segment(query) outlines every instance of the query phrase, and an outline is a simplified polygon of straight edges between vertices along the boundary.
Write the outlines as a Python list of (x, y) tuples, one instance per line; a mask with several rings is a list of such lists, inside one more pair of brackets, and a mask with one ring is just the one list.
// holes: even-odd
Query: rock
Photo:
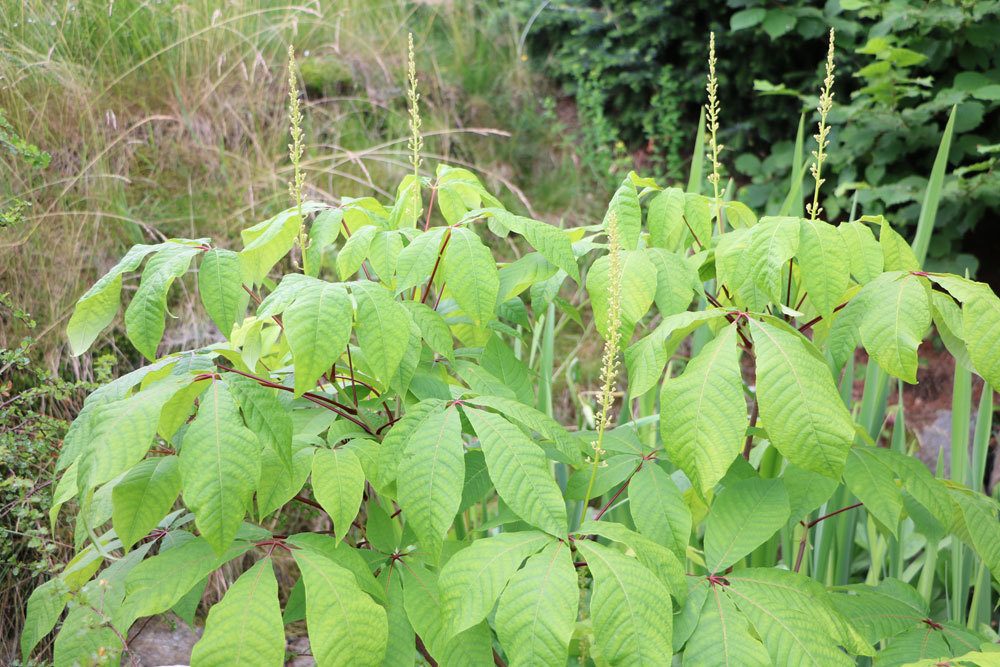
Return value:
[[(160, 667), (189, 665), (193, 647), (202, 634), (202, 628), (191, 629), (185, 622), (173, 616), (160, 616), (151, 619), (145, 623), (141, 621), (135, 624), (128, 640), (130, 652), (134, 664), (143, 667)], [(123, 661), (123, 665), (128, 665), (129, 661)]]

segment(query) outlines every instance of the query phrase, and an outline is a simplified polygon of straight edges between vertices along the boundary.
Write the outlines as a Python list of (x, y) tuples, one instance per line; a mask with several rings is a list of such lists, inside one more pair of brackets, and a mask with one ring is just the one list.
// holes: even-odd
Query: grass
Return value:
[[(424, 105), (425, 157), (474, 167), (511, 204), (540, 216), (553, 212), (574, 217), (591, 213), (604, 193), (588, 185), (597, 180), (577, 169), (572, 144), (543, 88), (516, 53), (519, 28), (501, 8), (468, 1), (436, 3), (245, 0), (230, 2), (154, 0), (30, 0), (0, 5), (0, 32), (7, 37), (0, 47), (0, 107), (18, 132), (53, 155), (52, 165), (43, 172), (0, 160), (4, 173), (0, 202), (18, 193), (32, 204), (23, 227), (0, 232), (0, 286), (40, 321), (37, 337), (50, 368), (67, 362), (61, 332), (76, 297), (119, 256), (124, 245), (178, 235), (232, 237), (240, 227), (286, 205), (287, 147), (285, 52), (291, 43), (299, 53), (304, 87), (307, 196), (329, 200), (380, 192), (406, 172), (407, 120), (404, 91), (407, 30), (414, 32)], [(179, 312), (173, 331), (188, 344), (199, 341), (196, 313)], [(0, 332), (0, 345), (10, 344), (22, 331)]]

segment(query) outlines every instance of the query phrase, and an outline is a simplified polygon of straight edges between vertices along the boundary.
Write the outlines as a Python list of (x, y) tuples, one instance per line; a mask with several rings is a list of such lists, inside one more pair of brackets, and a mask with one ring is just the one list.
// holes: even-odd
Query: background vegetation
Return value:
[[(0, 362), (0, 462), (5, 480), (0, 500), (2, 585), (22, 600), (62, 539), (48, 532), (42, 510), (49, 503), (38, 483), (51, 467), (65, 422), (78, 409), (82, 386), (141, 362), (118, 329), (103, 342), (103, 351), (115, 351), (117, 369), (95, 368), (94, 357), (69, 358), (63, 333), (74, 300), (133, 243), (179, 235), (224, 238), (286, 206), (287, 160), (285, 49), (293, 42), (301, 56), (309, 196), (326, 200), (385, 191), (410, 169), (406, 161), (405, 34), (414, 32), (423, 94), (425, 156), (473, 168), (509, 207), (573, 227), (597, 221), (616, 186), (633, 166), (667, 181), (686, 181), (703, 92), (705, 36), (712, 28), (719, 34), (721, 97), (726, 101), (723, 164), (743, 200), (763, 211), (780, 206), (792, 165), (793, 145), (801, 114), (810, 128), (827, 26), (838, 29), (837, 83), (824, 206), (831, 221), (845, 218), (855, 200), (865, 213), (889, 212), (904, 236), (913, 228), (949, 108), (957, 104), (956, 129), (928, 264), (998, 282), (992, 265), (976, 261), (996, 248), (995, 227), (986, 222), (1000, 207), (996, 158), (1000, 145), (1000, 56), (991, 38), (1000, 28), (1000, 2), (894, 0), (767, 3), (750, 0), (648, 3), (644, 2), (408, 2), (239, 0), (223, 3), (206, 0), (29, 0), (0, 3), (0, 173), (0, 293), (5, 293), (0, 345), (13, 361)], [(575, 392), (593, 388), (598, 354), (561, 338), (556, 369)], [(204, 315), (187, 309), (197, 302), (182, 295), (167, 334), (171, 349), (192, 347), (211, 339)], [(14, 636), (17, 618), (3, 628), (4, 638)], [(52, 159), (28, 150), (29, 143), (45, 149)]]

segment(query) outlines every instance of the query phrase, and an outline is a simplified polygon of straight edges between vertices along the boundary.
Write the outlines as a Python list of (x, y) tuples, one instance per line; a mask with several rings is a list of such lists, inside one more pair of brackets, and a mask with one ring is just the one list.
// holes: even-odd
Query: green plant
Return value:
[[(287, 622), (306, 619), (313, 653), (320, 665), (443, 663), (488, 664), (660, 664), (674, 652), (695, 663), (846, 665), (877, 652), (880, 665), (947, 659), (975, 662), (991, 631), (936, 603), (955, 589), (927, 562), (948, 536), (979, 578), (1000, 571), (998, 503), (958, 481), (943, 481), (898, 448), (878, 447), (882, 425), (864, 423), (880, 399), (867, 393), (857, 416), (846, 406), (835, 377), (850, 379), (857, 346), (869, 354), (868, 375), (915, 381), (918, 346), (934, 321), (957, 359), (995, 386), (1000, 382), (1000, 300), (985, 284), (920, 268), (928, 223), (912, 249), (882, 216), (837, 224), (791, 216), (758, 217), (743, 203), (682, 191), (630, 173), (620, 184), (600, 225), (566, 230), (510, 213), (466, 170), (440, 166), (432, 177), (407, 175), (388, 207), (371, 198), (302, 203), (244, 231), (239, 253), (197, 238), (136, 246), (80, 299), (67, 330), (75, 354), (83, 353), (116, 316), (124, 278), (146, 263), (125, 316), (127, 336), (151, 363), (94, 391), (65, 438), (53, 510), (75, 498), (86, 544), (61, 574), (33, 593), (21, 645), (25, 655), (67, 614), (54, 642), (56, 665), (118, 659), (135, 620), (174, 608), (220, 565), (252, 553), (257, 559), (210, 610), (192, 664), (281, 664)], [(596, 431), (572, 433), (548, 416), (529, 367), (538, 344), (540, 367), (551, 368), (556, 296), (570, 281), (586, 285), (596, 329), (606, 342)], [(158, 358), (169, 287), (197, 257), (200, 301), (226, 341)], [(823, 529), (850, 514), (864, 517), (867, 560), (863, 581), (851, 577), (852, 551), (808, 550)], [(274, 513), (295, 501), (324, 511), (330, 529), (286, 535), (275, 530)], [(515, 261), (499, 263), (483, 239), (487, 232), (533, 248)], [(639, 437), (651, 420), (627, 417), (658, 388), (660, 440)], [(284, 270), (303, 223), (313, 275)], [(661, 380), (671, 355), (690, 337), (700, 338), (681, 373)], [(284, 597), (273, 571), (275, 561), (293, 562), (301, 577)], [(612, 428), (620, 350), (629, 378), (618, 427)], [(909, 584), (918, 572), (930, 581), (921, 591)], [(840, 506), (833, 499), (848, 494), (860, 499)]]

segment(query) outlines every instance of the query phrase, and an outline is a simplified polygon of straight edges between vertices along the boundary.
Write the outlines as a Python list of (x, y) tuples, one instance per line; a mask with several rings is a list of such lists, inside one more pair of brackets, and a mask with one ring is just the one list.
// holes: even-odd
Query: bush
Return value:
[[(963, 369), (1000, 385), (1000, 299), (983, 283), (920, 269), (932, 226), (924, 223), (912, 247), (880, 216), (835, 225), (823, 222), (817, 194), (803, 216), (756, 216), (747, 205), (724, 198), (713, 156), (712, 196), (690, 193), (630, 174), (620, 184), (601, 224), (565, 230), (511, 213), (466, 169), (439, 166), (432, 178), (421, 173), (418, 97), (411, 77), (412, 168), (387, 206), (373, 198), (343, 199), (338, 206), (302, 201), (297, 96), (292, 92), (293, 207), (244, 231), (238, 253), (198, 238), (136, 246), (80, 299), (67, 329), (75, 354), (83, 353), (117, 314), (124, 279), (145, 266), (125, 314), (126, 334), (150, 364), (93, 391), (63, 442), (53, 510), (75, 497), (87, 543), (58, 577), (34, 591), (21, 644), (25, 655), (65, 617), (55, 639), (56, 665), (118, 660), (133, 622), (178, 606), (219, 566), (250, 553), (257, 558), (210, 610), (192, 664), (282, 663), (287, 624), (304, 618), (319, 665), (407, 665), (418, 661), (473, 664), (659, 664), (676, 651), (693, 663), (845, 665), (872, 655), (891, 665), (931, 658), (976, 662), (977, 648), (991, 639), (989, 573), (1000, 572), (998, 505), (957, 465), (946, 482), (905, 452), (905, 433), (890, 429), (890, 447), (879, 447), (888, 381), (915, 382), (920, 342), (934, 322)], [(580, 314), (559, 292), (583, 284), (604, 349), (595, 417), (586, 431), (567, 431), (548, 412), (555, 313)], [(186, 352), (158, 356), (169, 288), (196, 259), (199, 300), (225, 340)], [(315, 532), (275, 533), (273, 515), (292, 501), (322, 509), (327, 523)], [(821, 184), (832, 80), (823, 89), (815, 178)], [(858, 345), (869, 355), (865, 396), (850, 408)], [(491, 236), (509, 240), (519, 258), (503, 263), (483, 240)], [(274, 575), (276, 563), (293, 564), (300, 578), (286, 590)], [(690, 337), (692, 350), (679, 374), (668, 359)], [(713, 86), (708, 149), (717, 157)], [(624, 401), (618, 390), (620, 357), (629, 375)], [(930, 206), (944, 172), (932, 172)], [(953, 555), (940, 581), (937, 557)]]
[[(969, 237), (977, 222), (1000, 209), (1000, 192), (995, 159), (1000, 114), (1000, 64), (992, 37), (1000, 28), (1000, 3), (857, 0), (826, 3), (822, 9), (803, 1), (775, 5), (757, 0), (734, 0), (709, 8), (697, 3), (604, 2), (573, 0), (548, 3), (528, 29), (528, 41), (544, 69), (576, 97), (587, 126), (597, 121), (607, 126), (601, 138), (607, 147), (621, 140), (630, 151), (648, 151), (656, 173), (678, 179), (678, 167), (691, 145), (682, 131), (696, 123), (702, 95), (700, 59), (706, 24), (728, 32), (719, 39), (726, 66), (720, 71), (722, 95), (745, 122), (733, 123), (722, 138), (729, 150), (726, 163), (741, 190), (741, 199), (756, 208), (775, 212), (784, 200), (792, 146), (790, 142), (800, 111), (812, 112), (816, 96), (801, 91), (812, 87), (819, 58), (816, 39), (830, 24), (837, 29), (839, 69), (857, 78), (858, 86), (840, 84), (836, 98), (845, 104), (832, 115), (831, 184), (823, 200), (831, 218), (847, 217), (856, 194), (859, 207), (871, 214), (892, 214), (895, 225), (905, 231), (915, 228), (928, 173), (951, 106), (958, 107), (949, 162), (957, 167), (944, 184), (940, 215), (929, 257), (932, 265), (953, 270), (976, 269), (977, 243)], [(528, 18), (538, 3), (524, 3), (520, 16)], [(774, 71), (783, 72), (781, 81), (771, 82)]]

